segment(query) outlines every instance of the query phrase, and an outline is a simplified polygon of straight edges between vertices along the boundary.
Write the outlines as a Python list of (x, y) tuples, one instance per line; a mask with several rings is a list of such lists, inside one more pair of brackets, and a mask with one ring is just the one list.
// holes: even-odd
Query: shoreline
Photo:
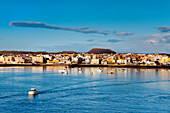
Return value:
[(164, 66), (160, 65), (156, 66), (152, 66), (148, 65), (149, 66), (143, 65), (145, 66), (137, 65), (121, 65), (109, 64), (105, 65), (101, 64), (35, 64), (30, 63), (26, 64), (0, 64), (0, 67), (4, 67), (17, 66), (62, 66), (77, 67), (112, 67), (127, 68), (163, 68), (170, 69), (170, 66)]

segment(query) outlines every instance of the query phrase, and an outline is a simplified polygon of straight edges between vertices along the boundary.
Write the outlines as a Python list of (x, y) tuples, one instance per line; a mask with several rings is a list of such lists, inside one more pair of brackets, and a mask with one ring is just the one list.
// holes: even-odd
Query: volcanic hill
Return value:
[(91, 53), (96, 54), (101, 54), (105, 53), (109, 54), (113, 53), (114, 55), (116, 52), (110, 49), (96, 48), (91, 49), (89, 52), (86, 53), (90, 53), (91, 55)]

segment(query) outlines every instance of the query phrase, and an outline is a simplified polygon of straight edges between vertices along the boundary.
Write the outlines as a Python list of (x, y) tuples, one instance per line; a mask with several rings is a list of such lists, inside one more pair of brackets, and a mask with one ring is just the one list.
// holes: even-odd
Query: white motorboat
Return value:
[(29, 92), (27, 93), (30, 95), (37, 95), (38, 94), (38, 90), (37, 92), (35, 88), (31, 88)]
[(69, 73), (67, 72), (62, 72), (61, 74), (65, 75)]
[(80, 73), (84, 72), (82, 70), (82, 68), (78, 68), (78, 72)]
[(59, 73), (64, 74), (68, 74), (68, 70), (64, 69), (63, 70), (59, 70)]
[(59, 73), (63, 73), (68, 72), (68, 70), (64, 69), (63, 70), (59, 70)]
[(82, 71), (82, 68), (78, 68), (78, 71)]
[(99, 68), (100, 69), (95, 70), (98, 72), (102, 72), (103, 70)]
[(79, 74), (80, 72), (80, 74), (84, 72), (80, 71), (78, 71)]

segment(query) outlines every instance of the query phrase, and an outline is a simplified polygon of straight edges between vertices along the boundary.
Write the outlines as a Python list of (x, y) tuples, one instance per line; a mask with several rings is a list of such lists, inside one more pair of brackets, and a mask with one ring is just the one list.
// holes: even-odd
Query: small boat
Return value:
[(122, 72), (125, 72), (127, 70), (124, 68), (123, 67)]
[(65, 75), (69, 73), (67, 72), (61, 72), (61, 74)]
[(59, 73), (64, 74), (68, 74), (68, 70), (64, 69), (63, 70), (59, 70)]
[(78, 68), (78, 71), (82, 71), (82, 68)]
[(107, 72), (107, 74), (114, 74), (114, 72)]
[(78, 68), (78, 73), (82, 73), (83, 72), (82, 68)]
[(30, 95), (37, 95), (38, 94), (38, 90), (37, 92), (35, 88), (31, 88), (29, 92), (27, 93)]
[(83, 72), (82, 68), (78, 68), (78, 72), (81, 73)]
[(100, 69), (95, 70), (98, 72), (102, 72), (103, 70), (99, 68)]

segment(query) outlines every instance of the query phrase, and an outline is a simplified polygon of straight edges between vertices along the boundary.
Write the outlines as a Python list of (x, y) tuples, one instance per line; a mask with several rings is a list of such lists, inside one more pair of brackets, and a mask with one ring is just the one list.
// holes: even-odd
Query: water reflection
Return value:
[[(170, 71), (167, 69), (149, 69), (131, 68), (121, 68), (103, 67), (101, 68), (102, 72), (96, 71), (100, 68), (96, 67), (82, 67), (82, 71), (79, 71), (79, 68), (77, 67), (73, 68), (68, 68), (69, 73), (67, 74), (69, 75), (76, 76), (81, 75), (94, 77), (94, 78), (102, 76), (108, 76), (107, 73), (109, 71), (113, 71), (114, 73), (114, 75), (108, 75), (111, 76), (117, 76), (129, 79), (161, 79), (169, 79)], [(32, 71), (33, 72), (37, 72), (44, 73), (42, 72), (55, 73), (59, 73), (59, 69), (60, 70), (65, 68), (65, 66), (46, 66), (44, 67), (25, 67), (25, 69), (28, 69)]]
[[(66, 66), (48, 66), (44, 67), (42, 66), (38, 67), (6, 67), (0, 68), (0, 80), (1, 78), (0, 87), (0, 106), (0, 110), (6, 113), (6, 108), (10, 108), (12, 110), (9, 112), (16, 112), (16, 110), (21, 109), (18, 112), (22, 110), (26, 112), (67, 112), (65, 111), (59, 111), (67, 108), (68, 112), (76, 112), (76, 110), (80, 110), (79, 112), (86, 112), (93, 111), (100, 112), (103, 110), (110, 110), (104, 112), (115, 112), (114, 109), (117, 111), (122, 110), (122, 112), (128, 112), (134, 110), (134, 112), (165, 112), (169, 111), (168, 106), (170, 102), (169, 100), (170, 98), (169, 94), (170, 90), (170, 72), (166, 69), (150, 69), (128, 68), (120, 68), (102, 67), (100, 72), (98, 67), (82, 67), (82, 72), (79, 71), (78, 67), (72, 68), (68, 68), (68, 75), (63, 75), (59, 73), (59, 70), (64, 69)], [(34, 87), (38, 89), (39, 95), (27, 95), (27, 91), (30, 87)], [(113, 70), (114, 74), (108, 74), (106, 73)], [(79, 109), (85, 109), (82, 111)], [(48, 110), (51, 109), (51, 111)], [(75, 111), (72, 110), (75, 109)]]
[(28, 100), (29, 98), (30, 102), (33, 102), (37, 100), (38, 99), (38, 95), (32, 95), (28, 94)]
[[(78, 67), (72, 68), (68, 68), (67, 66), (68, 71), (68, 75), (76, 76), (80, 75), (89, 76), (96, 78), (100, 77), (101, 76), (108, 76), (113, 77), (113, 76), (129, 79), (133, 79), (131, 80), (138, 79), (160, 79), (164, 80), (165, 79), (169, 79), (170, 72), (169, 69), (149, 69), (131, 68), (121, 68), (105, 67), (101, 67), (100, 69), (103, 71), (97, 71), (100, 68), (99, 67), (82, 67), (82, 69), (80, 72)], [(24, 67), (0, 67), (0, 73), (20, 73), (27, 71), (31, 72), (32, 73), (53, 73), (60, 74), (58, 71), (67, 68), (64, 66), (30, 66), (26, 67), (22, 66)], [(111, 72), (109, 71), (114, 72), (114, 75), (108, 75), (107, 72)]]
[(13, 73), (11, 72), (19, 73), (24, 71), (24, 67), (19, 67), (15, 66), (17, 67), (0, 67), (0, 73)]

